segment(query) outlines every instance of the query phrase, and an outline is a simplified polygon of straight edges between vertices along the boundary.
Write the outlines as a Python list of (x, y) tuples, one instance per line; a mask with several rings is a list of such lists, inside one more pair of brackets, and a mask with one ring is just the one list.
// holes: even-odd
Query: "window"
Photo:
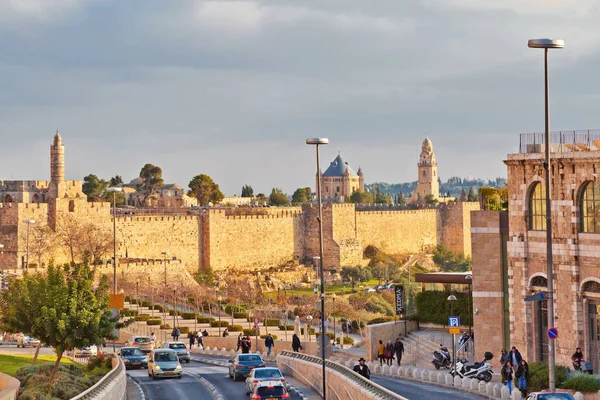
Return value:
[(422, 176), (425, 177), (426, 177), (426, 170), (422, 170)]
[(546, 202), (545, 185), (540, 182), (534, 183), (534, 185), (530, 193), (529, 208), (529, 229), (541, 231), (546, 230)]
[(580, 202), (580, 207), (581, 223), (580, 228), (581, 232), (600, 233), (600, 185), (593, 182), (588, 182), (585, 186), (583, 190)]

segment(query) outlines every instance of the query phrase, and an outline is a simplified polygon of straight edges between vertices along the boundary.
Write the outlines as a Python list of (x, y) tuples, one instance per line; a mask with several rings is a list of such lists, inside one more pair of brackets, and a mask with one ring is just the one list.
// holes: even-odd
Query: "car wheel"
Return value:
[(179, 378), (177, 379), (182, 379), (183, 376), (181, 375), (177, 377)]
[(186, 362), (187, 363), (189, 364), (191, 360), (189, 359), (187, 359)]

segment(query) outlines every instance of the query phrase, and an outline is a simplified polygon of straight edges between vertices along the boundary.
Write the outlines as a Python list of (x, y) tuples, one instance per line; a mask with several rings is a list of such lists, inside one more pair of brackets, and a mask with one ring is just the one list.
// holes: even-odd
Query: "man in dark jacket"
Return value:
[(511, 363), (515, 369), (519, 364), (521, 364), (522, 358), (521, 354), (520, 353), (515, 346), (512, 346), (510, 355), (510, 359)]
[(272, 347), (274, 347), (274, 340), (271, 334), (269, 333), (265, 339), (265, 346), (267, 349), (267, 355), (270, 356)]
[(400, 366), (403, 353), (404, 353), (404, 346), (400, 339), (401, 338), (397, 338), (395, 343), (394, 345), (394, 349), (397, 360), (398, 366)]
[(250, 352), (251, 344), (247, 337), (244, 337), (241, 343), (242, 353), (246, 354)]
[(292, 347), (294, 352), (297, 352), (302, 348), (299, 337), (294, 333), (292, 339)]
[(368, 367), (365, 363), (365, 359), (364, 358), (360, 358), (359, 360), (359, 364), (354, 366), (353, 371), (357, 373), (367, 379), (370, 379), (370, 371)]

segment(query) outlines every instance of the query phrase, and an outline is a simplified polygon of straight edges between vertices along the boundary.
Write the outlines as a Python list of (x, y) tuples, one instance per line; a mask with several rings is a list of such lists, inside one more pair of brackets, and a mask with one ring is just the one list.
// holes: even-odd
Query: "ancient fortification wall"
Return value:
[(443, 206), (439, 209), (441, 221), (441, 233), (442, 237), (440, 242), (445, 244), (452, 251), (463, 253), (467, 256), (471, 257), (471, 211), (476, 211), (480, 210), (480, 204), (477, 202), (462, 202), (447, 206)]

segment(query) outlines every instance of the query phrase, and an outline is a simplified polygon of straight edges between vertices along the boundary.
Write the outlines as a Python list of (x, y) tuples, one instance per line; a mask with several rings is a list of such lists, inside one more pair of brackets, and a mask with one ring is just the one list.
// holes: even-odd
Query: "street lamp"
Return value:
[(116, 296), (117, 292), (117, 256), (116, 251), (117, 253), (116, 234), (116, 193), (124, 190), (119, 187), (110, 187), (106, 190), (113, 193), (113, 273), (113, 292)]
[(334, 292), (331, 297), (332, 297), (333, 307), (333, 314), (334, 332), (334, 345), (336, 341), (336, 319), (335, 312), (336, 308), (335, 307), (335, 301), (337, 296)]
[[(544, 103), (545, 117), (545, 161), (544, 165), (545, 173), (546, 199), (546, 240), (547, 262), (547, 296), (548, 328), (554, 328), (553, 279), (552, 240), (551, 194), (550, 161), (550, 139), (549, 116), (549, 97), (548, 74), (548, 49), (564, 49), (564, 40), (545, 38), (543, 39), (532, 39), (528, 41), (528, 47), (544, 49), (544, 85), (545, 99)], [(550, 392), (555, 392), (555, 344), (553, 339), (548, 341), (549, 388)]]
[[(407, 304), (407, 310), (406, 310), (408, 314), (412, 314), (411, 310), (412, 306), (411, 297), (412, 288), (411, 277), (411, 269), (410, 260), (412, 256), (412, 254), (408, 254), (408, 262), (407, 260), (408, 266), (408, 283)], [(406, 321), (405, 323), (405, 329), (406, 327)]]
[(323, 262), (323, 243), (322, 220), (322, 208), (321, 185), (322, 183), (320, 167), (319, 150), (319, 145), (326, 145), (329, 143), (329, 139), (325, 138), (310, 138), (306, 140), (306, 144), (315, 146), (316, 150), (317, 183), (318, 216), (319, 236), (319, 268), (321, 279), (321, 345), (322, 367), (322, 391), (323, 399), (326, 400), (326, 366), (325, 315), (325, 300), (324, 279), (325, 281)]
[(468, 319), (469, 329), (469, 337), (471, 337), (472, 331), (471, 329), (472, 325), (472, 279), (473, 279), (471, 274), (469, 274), (465, 276), (465, 281), (467, 281), (469, 295), (468, 296), (468, 313), (469, 321)]
[(35, 223), (35, 220), (31, 219), (27, 219), (23, 221), (23, 222), (27, 224), (26, 243), (26, 261), (25, 265), (28, 270), (29, 267), (29, 237), (30, 225)]
[[(452, 368), (454, 368), (455, 362), (455, 334), (452, 334), (452, 361), (451, 359)], [(447, 299), (450, 303), (451, 310), (450, 311), (451, 316), (453, 316), (454, 315), (453, 310), (453, 304), (457, 299), (454, 295), (450, 295)]]
[[(218, 301), (218, 327), (219, 337), (221, 337), (221, 315), (220, 309), (221, 311), (221, 305), (222, 297), (220, 296), (219, 295), (217, 299)], [(258, 344), (257, 345), (258, 347)]]
[(176, 293), (176, 289), (173, 289), (174, 306), (173, 319), (173, 324), (174, 324), (173, 328), (174, 330), (177, 326), (176, 322), (177, 314), (177, 304)]
[(161, 252), (161, 253), (163, 256), (164, 274), (164, 283), (166, 286), (167, 282), (167, 273), (166, 262), (166, 258), (168, 254), (168, 252)]
[(137, 315), (140, 315), (140, 305), (139, 288), (139, 279), (137, 279), (136, 282), (136, 297), (137, 311)]

